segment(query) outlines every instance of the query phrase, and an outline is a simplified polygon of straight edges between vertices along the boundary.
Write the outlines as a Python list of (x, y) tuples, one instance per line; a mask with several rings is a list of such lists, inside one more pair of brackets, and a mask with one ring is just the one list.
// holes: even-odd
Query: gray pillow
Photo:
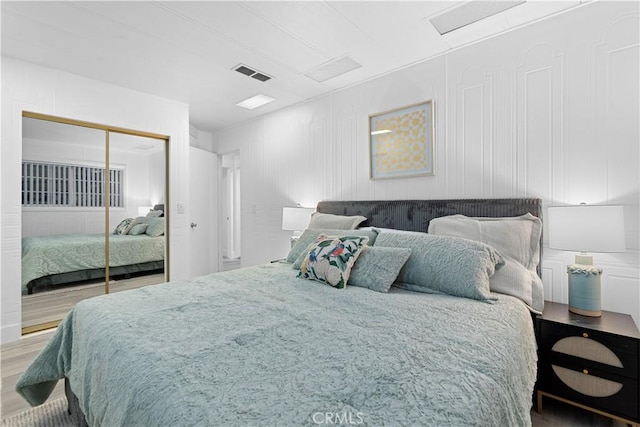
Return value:
[(131, 235), (137, 235), (144, 234), (148, 228), (148, 224), (135, 224), (130, 230), (128, 234)]
[(437, 236), (424, 233), (411, 233), (383, 230), (379, 235), (376, 241), (376, 246), (409, 248), (413, 251), (397, 277), (396, 285), (402, 288), (420, 292), (430, 292), (435, 291), (478, 300), (496, 299), (490, 296), (489, 277), (493, 275), (496, 269), (504, 264), (504, 259), (495, 249), (483, 243), (462, 238), (449, 236)]
[[(373, 245), (379, 232), (373, 229), (358, 230), (328, 229), (307, 229), (302, 234), (291, 249), (286, 259), (287, 262), (294, 263), (297, 261), (301, 254), (305, 252), (311, 245), (315, 243), (320, 234), (324, 234), (330, 236), (354, 236), (359, 237), (364, 236), (369, 237), (368, 245)], [(296, 268), (294, 264), (294, 268), (299, 269), (300, 265), (299, 263)]]
[(311, 216), (310, 222), (307, 228), (310, 229), (336, 229), (349, 230), (357, 228), (359, 224), (366, 220), (367, 218), (363, 216), (346, 216), (314, 212)]
[(148, 226), (146, 230), (146, 234), (152, 237), (156, 237), (160, 236), (164, 234), (165, 226), (165, 217), (157, 217), (155, 218), (148, 218), (147, 223)]
[(348, 281), (348, 286), (355, 286), (367, 288), (378, 292), (387, 293), (411, 254), (411, 249), (407, 248), (381, 247), (376, 247), (366, 246), (355, 263)]

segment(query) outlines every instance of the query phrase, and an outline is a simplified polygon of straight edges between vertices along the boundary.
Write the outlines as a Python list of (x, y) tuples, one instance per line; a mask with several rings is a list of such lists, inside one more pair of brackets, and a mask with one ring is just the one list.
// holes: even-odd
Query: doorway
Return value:
[(240, 161), (240, 151), (236, 151), (221, 155), (221, 195), (220, 193), (222, 225), (221, 229), (222, 239), (223, 270), (229, 270), (241, 267), (241, 228)]

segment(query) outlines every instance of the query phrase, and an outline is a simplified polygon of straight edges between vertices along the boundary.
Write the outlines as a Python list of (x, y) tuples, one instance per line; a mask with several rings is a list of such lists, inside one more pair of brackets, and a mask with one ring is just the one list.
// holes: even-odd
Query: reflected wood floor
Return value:
[[(28, 295), (22, 295), (22, 326), (27, 327), (59, 320), (79, 301), (104, 294), (105, 290), (104, 280), (98, 280), (75, 286)], [(164, 273), (143, 275), (121, 280), (111, 280), (110, 285), (110, 293), (118, 292), (164, 282)]]

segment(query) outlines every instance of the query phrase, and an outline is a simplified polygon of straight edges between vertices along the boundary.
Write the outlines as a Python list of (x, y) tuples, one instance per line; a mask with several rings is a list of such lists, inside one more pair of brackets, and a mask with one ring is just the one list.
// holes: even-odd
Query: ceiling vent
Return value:
[(341, 58), (329, 61), (306, 73), (305, 75), (319, 82), (323, 82), (361, 67), (363, 66), (350, 57), (346, 56)]
[(526, 0), (514, 1), (490, 0), (477, 0), (466, 2), (460, 6), (449, 10), (440, 15), (429, 20), (437, 31), (442, 35), (499, 13), (526, 2)]
[(242, 64), (239, 64), (232, 69), (236, 71), (249, 77), (253, 78), (262, 82), (265, 82), (273, 78), (261, 72), (255, 70)]

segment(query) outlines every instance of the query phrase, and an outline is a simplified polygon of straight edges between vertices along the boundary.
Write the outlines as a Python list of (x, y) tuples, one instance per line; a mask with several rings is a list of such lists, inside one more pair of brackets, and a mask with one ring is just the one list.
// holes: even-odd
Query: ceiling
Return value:
[[(43, 1), (2, 1), (1, 43), (2, 55), (65, 71), (189, 104), (191, 124), (201, 130), (212, 131), (397, 70), (449, 50), (505, 31), (579, 5), (582, 1), (552, 1), (530, 0), (508, 10), (441, 36), (429, 19), (450, 12), (467, 2), (463, 1), (273, 1), (181, 1), (167, 2), (145, 1)], [(321, 83), (305, 75), (323, 65), (346, 56), (362, 66)], [(275, 98), (273, 102), (253, 110), (242, 109), (234, 104), (259, 93)], [(233, 70), (240, 63), (274, 78), (264, 83)]]

